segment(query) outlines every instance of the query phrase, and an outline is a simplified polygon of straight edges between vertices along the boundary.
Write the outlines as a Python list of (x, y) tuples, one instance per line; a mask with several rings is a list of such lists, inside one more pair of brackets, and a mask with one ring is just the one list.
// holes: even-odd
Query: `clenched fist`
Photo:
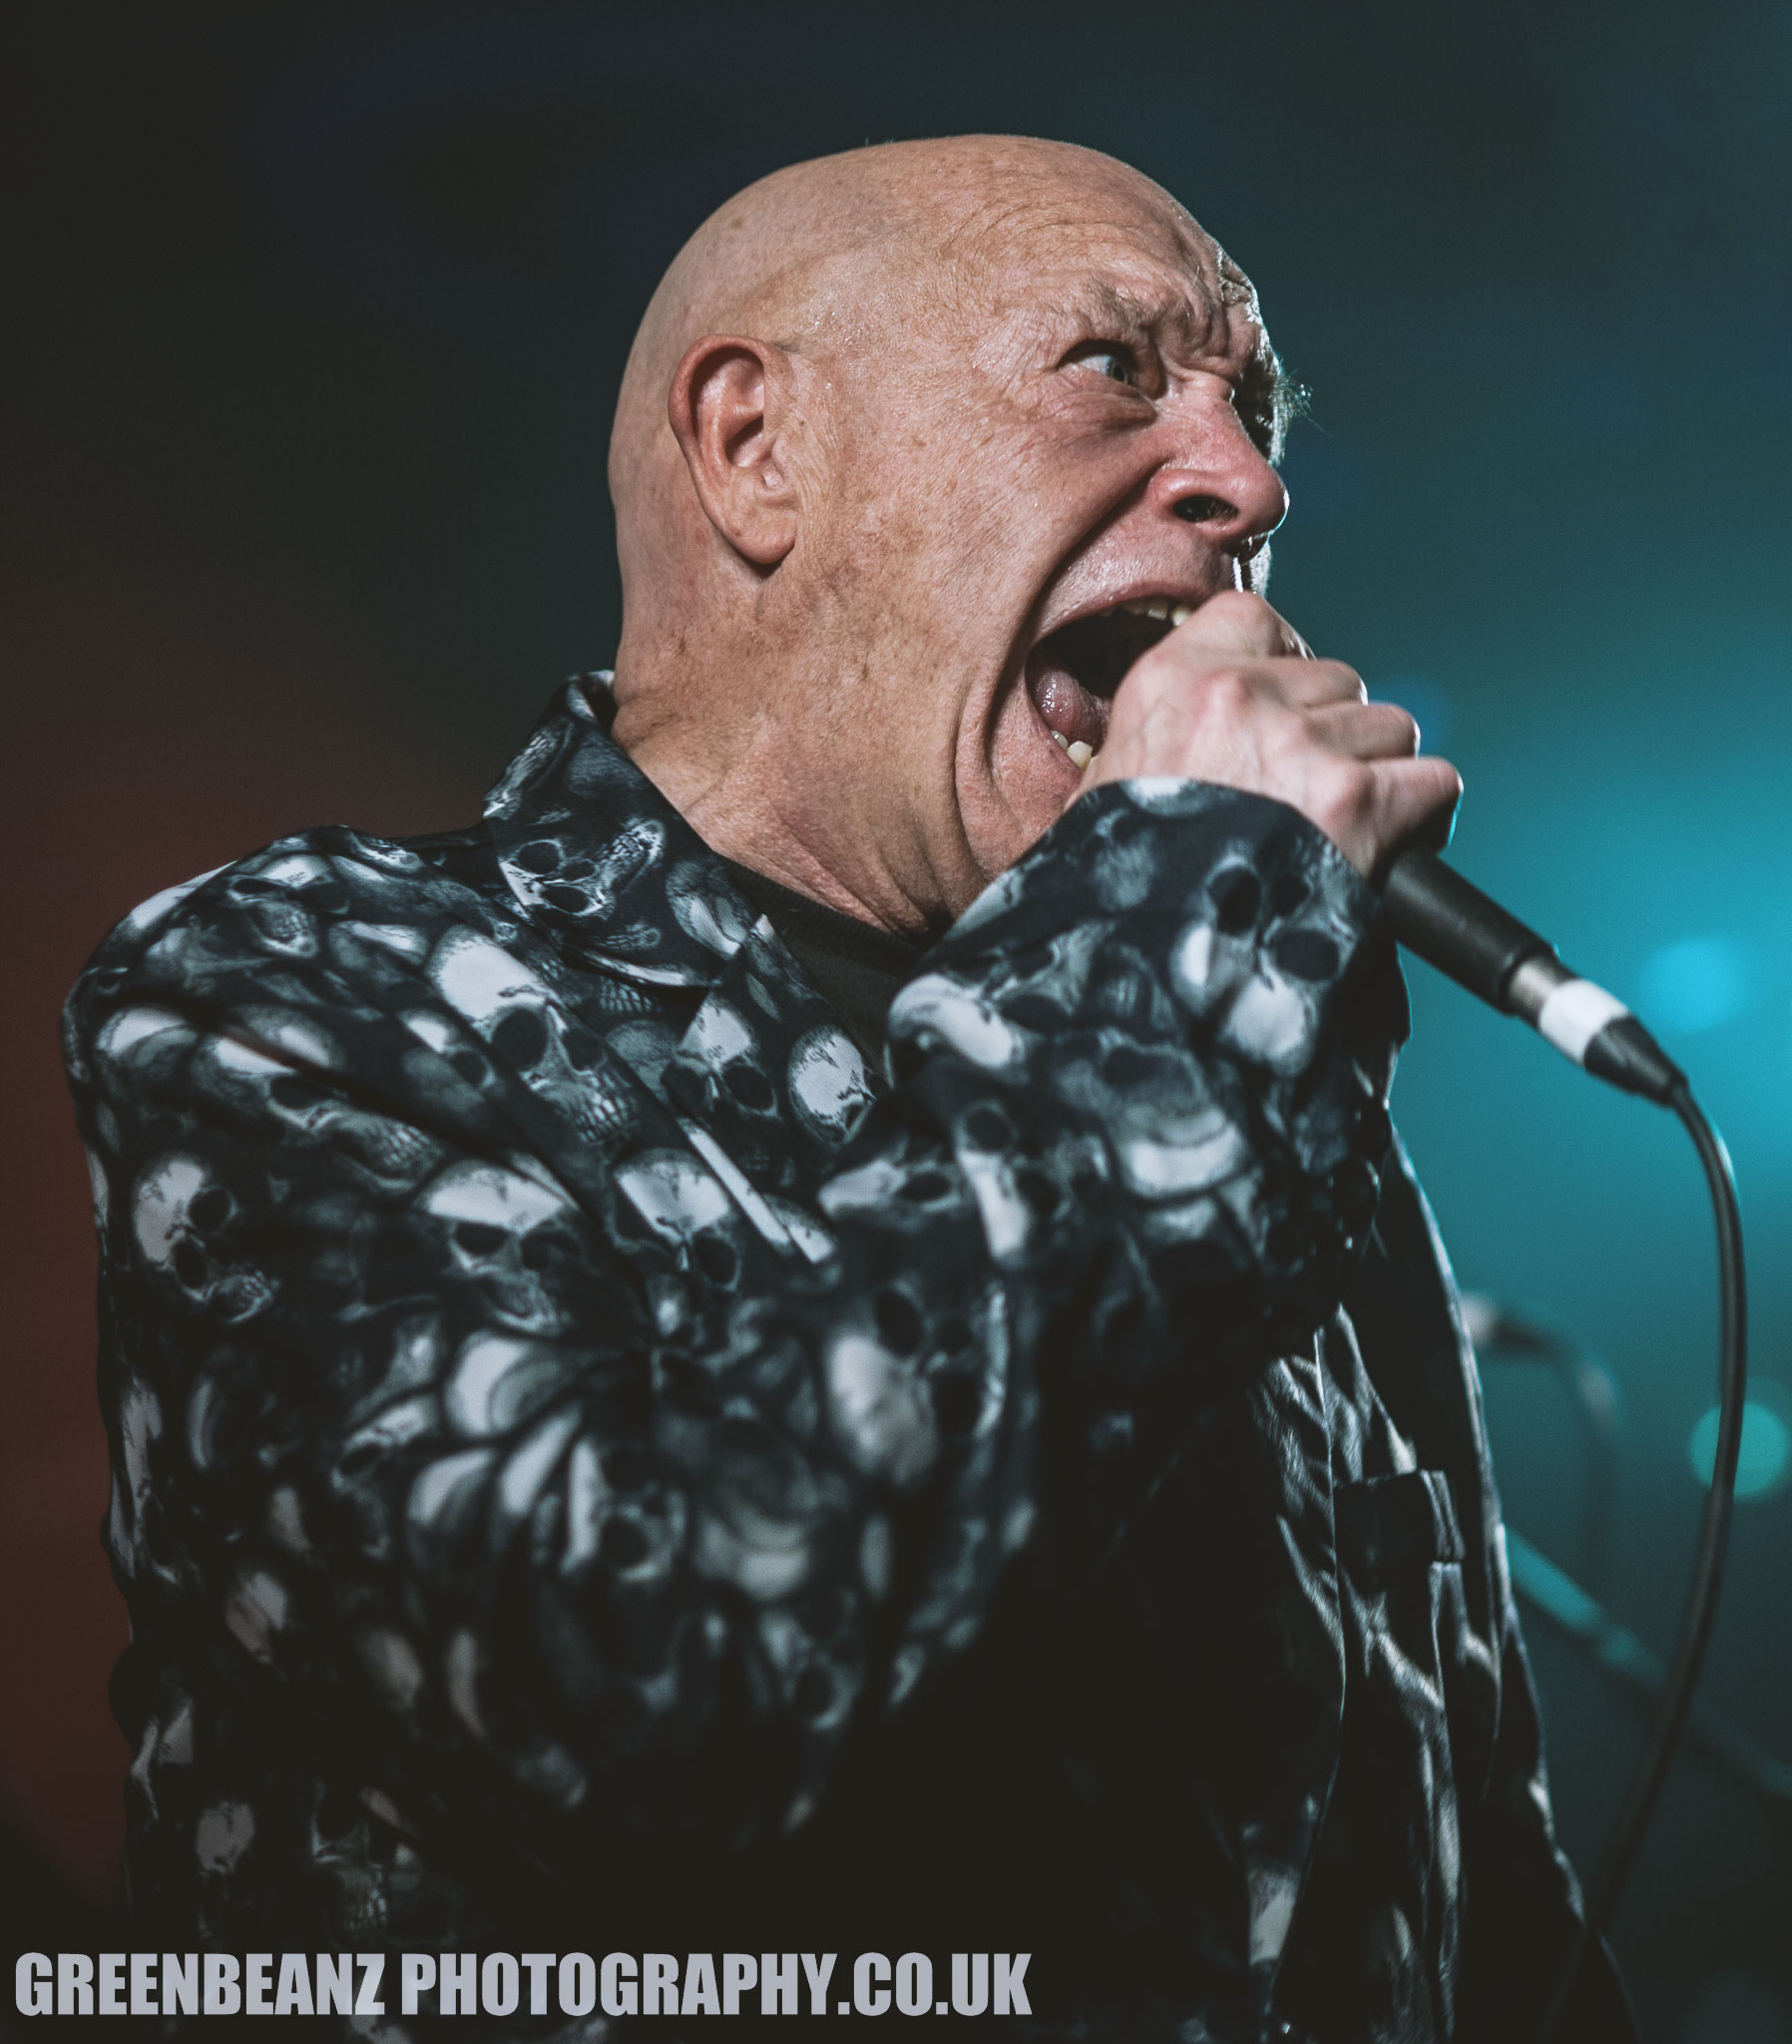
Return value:
[(1199, 779), (1280, 799), (1309, 817), (1365, 876), (1374, 875), (1392, 852), (1410, 836), (1441, 843), (1462, 790), (1461, 776), (1446, 761), (1420, 756), (1417, 722), (1397, 705), (1370, 702), (1360, 677), (1344, 663), (1316, 658), (1298, 634), (1263, 599), (1229, 590), (1215, 595), (1133, 664), (1115, 695), (1106, 741), (1086, 771), (1085, 787), (1137, 776), (1166, 775)]

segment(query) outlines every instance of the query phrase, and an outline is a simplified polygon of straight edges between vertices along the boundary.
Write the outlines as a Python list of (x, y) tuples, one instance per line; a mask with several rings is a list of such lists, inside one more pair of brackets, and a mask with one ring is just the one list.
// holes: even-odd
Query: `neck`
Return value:
[(825, 772), (791, 757), (788, 731), (767, 708), (801, 690), (801, 682), (772, 685), (760, 660), (743, 652), (707, 671), (752, 676), (759, 686), (745, 712), (722, 691), (706, 686), (680, 653), (675, 675), (633, 660), (627, 634), (617, 659), (614, 740), (712, 849), (806, 897), (883, 931), (914, 940), (929, 935), (932, 920), (901, 887), (880, 856), (874, 831), (856, 824), (844, 843), (826, 825), (833, 819), (871, 814)]

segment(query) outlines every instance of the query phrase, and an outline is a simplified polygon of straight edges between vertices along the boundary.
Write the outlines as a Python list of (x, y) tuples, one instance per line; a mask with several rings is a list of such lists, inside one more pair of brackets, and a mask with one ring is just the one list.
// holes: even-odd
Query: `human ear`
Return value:
[(752, 338), (712, 334), (696, 342), (681, 359), (669, 391), (669, 418), (702, 509), (717, 533), (756, 569), (775, 569), (796, 543), (798, 499), (784, 465), (782, 440), (789, 409), (790, 369), (784, 350)]

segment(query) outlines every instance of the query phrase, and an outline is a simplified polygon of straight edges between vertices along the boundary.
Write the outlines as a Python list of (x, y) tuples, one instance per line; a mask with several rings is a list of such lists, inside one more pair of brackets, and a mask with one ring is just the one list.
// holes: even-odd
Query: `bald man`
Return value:
[[(144, 904), (109, 938), (70, 1000), (70, 1066), (96, 1181), (104, 1265), (102, 1385), (117, 1471), (108, 1540), (134, 1623), (114, 1695), (136, 1755), (128, 1799), (138, 1944), (218, 1953), (215, 2006), (324, 2014), (359, 2034), (407, 2037), (416, 2011), (479, 2012), (490, 2034), (595, 2038), (626, 2014), (999, 2013), (1030, 2038), (1509, 2042), (1532, 2032), (1578, 1929), (1578, 1890), (1557, 1846), (1470, 1355), (1446, 1264), (1385, 1112), (1406, 1006), (1371, 882), (1393, 846), (1448, 824), (1458, 776), (1263, 602), (1288, 393), (1247, 279), (1176, 203), (1119, 162), (1050, 143), (976, 137), (871, 150), (783, 171), (730, 201), (691, 239), (652, 301), (625, 376), (610, 466), (627, 603), (616, 668), (566, 688), (467, 830), (402, 844), (336, 828), (304, 833)], [(1593, 1955), (1564, 2038), (1632, 2037), (1609, 1962)], [(179, 2029), (193, 2003), (167, 1962), (146, 1990)], [(367, 1954), (348, 2004), (315, 1952)]]

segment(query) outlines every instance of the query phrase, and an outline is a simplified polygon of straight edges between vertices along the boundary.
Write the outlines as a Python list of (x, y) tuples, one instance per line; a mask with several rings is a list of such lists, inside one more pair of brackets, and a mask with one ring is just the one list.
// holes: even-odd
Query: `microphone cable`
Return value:
[(1674, 1111), (1697, 1149), (1713, 1209), (1720, 1285), (1719, 1420), (1714, 1464), (1674, 1650), (1645, 1748), (1622, 1803), (1597, 1880), (1587, 1892), (1582, 1922), (1548, 2006), (1536, 2044), (1554, 2044), (1588, 1953), (1607, 1926), (1648, 1826), (1689, 1711), (1719, 1601), (1732, 1517), (1746, 1387), (1746, 1284), (1739, 1206), (1728, 1151), (1676, 1066), (1617, 998), (1563, 966), (1553, 947), (1426, 849), (1413, 847), (1394, 858), (1382, 894), (1397, 940), (1501, 1012), (1519, 1016), (1582, 1069)]

